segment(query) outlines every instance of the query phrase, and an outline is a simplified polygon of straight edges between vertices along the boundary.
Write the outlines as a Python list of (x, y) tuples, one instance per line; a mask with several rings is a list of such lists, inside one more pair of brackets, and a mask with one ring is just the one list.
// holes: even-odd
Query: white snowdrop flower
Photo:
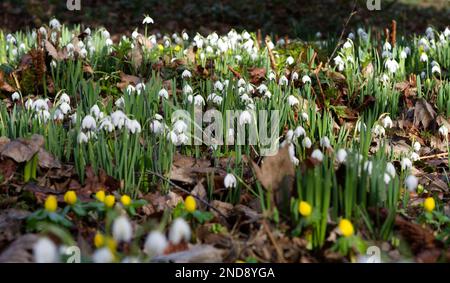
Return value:
[(189, 144), (189, 137), (184, 133), (182, 133), (177, 136), (177, 143), (175, 144), (180, 145), (185, 144), (185, 145)]
[(126, 92), (131, 95), (132, 94), (136, 91), (136, 88), (133, 86), (132, 85), (128, 85), (126, 89)]
[(59, 261), (58, 249), (54, 243), (50, 239), (43, 237), (45, 238), (40, 238), (33, 246), (33, 250), (34, 262), (37, 263), (55, 263)]
[(276, 74), (275, 73), (271, 71), (270, 73), (269, 71), (268, 79), (271, 81), (276, 79)]
[(56, 109), (53, 115), (53, 120), (57, 121), (61, 121), (64, 120), (64, 115), (60, 109)]
[(378, 124), (376, 124), (372, 129), (372, 134), (377, 137), (383, 137), (385, 134), (385, 128), (382, 126)]
[(59, 100), (61, 103), (66, 102), (68, 104), (70, 104), (70, 97), (66, 94), (68, 93), (62, 93), (59, 99)]
[(320, 32), (316, 32), (315, 37), (319, 39), (320, 38), (322, 37), (322, 33), (319, 31)]
[(107, 38), (105, 42), (105, 45), (108, 46), (108, 47), (113, 45), (113, 41), (109, 38)]
[(92, 256), (92, 259), (94, 263), (112, 263), (114, 260), (114, 256), (110, 250), (106, 247), (105, 247), (95, 251)]
[(186, 94), (192, 94), (193, 92), (193, 90), (190, 85), (186, 84), (183, 89), (183, 93)]
[(419, 142), (415, 141), (413, 144), (413, 148), (415, 152), (419, 152), (421, 148), (421, 144)]
[(294, 71), (291, 75), (291, 80), (294, 81), (298, 80), (299, 76), (299, 74), (298, 73)]
[(163, 116), (157, 113), (154, 115), (154, 118), (159, 121), (162, 121), (163, 120)]
[(420, 61), (423, 62), (428, 62), (428, 58), (427, 54), (423, 52), (420, 57)]
[(193, 103), (193, 95), (188, 95), (187, 99), (189, 103)]
[(182, 76), (183, 79), (187, 78), (191, 78), (192, 75), (190, 71), (186, 69), (186, 70), (183, 71), (181, 76)]
[(114, 239), (115, 240), (120, 243), (121, 242), (130, 242), (132, 238), (133, 234), (132, 225), (129, 220), (125, 215), (121, 215), (114, 220), (112, 226), (112, 235)]
[(331, 146), (330, 141), (328, 137), (325, 136), (321, 138), (320, 142), (320, 146), (324, 148), (330, 148)]
[(178, 142), (178, 138), (177, 134), (173, 131), (170, 131), (167, 135), (167, 141), (168, 139), (171, 143), (176, 145)]
[(140, 95), (142, 92), (143, 91), (147, 88), (146, 87), (144, 83), (138, 83), (135, 88), (138, 95)]
[(304, 121), (308, 121), (309, 120), (309, 116), (306, 112), (302, 112), (301, 115), (302, 120)]
[(159, 231), (151, 231), (153, 232), (149, 233), (146, 239), (144, 246), (144, 252), (148, 255), (153, 256), (162, 255), (167, 247), (168, 246), (168, 242), (165, 235)]
[(143, 24), (154, 24), (154, 21), (150, 16), (146, 15), (142, 23)]
[(202, 106), (206, 103), (205, 102), (204, 98), (200, 95), (196, 95), (194, 98), (194, 105), (198, 106)]
[(380, 76), (380, 81), (385, 84), (388, 84), (390, 81), (390, 79), (388, 75), (386, 74), (382, 74), (381, 78)]
[(84, 31), (84, 33), (86, 33), (89, 37), (91, 34), (91, 30), (88, 26)]
[(96, 121), (94, 117), (90, 115), (87, 115), (83, 118), (82, 123), (82, 128), (86, 130), (95, 130), (96, 128)]
[(333, 59), (336, 66), (338, 66), (338, 70), (341, 71), (345, 70), (344, 69), (345, 64), (342, 58), (339, 55), (337, 56)]
[(32, 108), (36, 111), (48, 110), (48, 106), (47, 102), (43, 99), (38, 99), (34, 101), (32, 105)]
[(295, 146), (292, 144), (290, 144), (288, 150), (288, 151), (290, 158), (291, 162), (296, 166), (299, 164), (299, 160), (300, 159), (296, 158), (295, 153)]
[(369, 177), (372, 173), (373, 165), (372, 161), (365, 161), (364, 166), (363, 165), (364, 170), (368, 173)]
[(336, 161), (341, 164), (346, 162), (347, 156), (348, 155), (346, 150), (341, 148), (341, 149), (338, 150), (336, 154)]
[(405, 185), (408, 190), (408, 191), (413, 192), (415, 191), (418, 185), (418, 178), (413, 175), (410, 175), (406, 177), (405, 181)]
[(439, 134), (445, 138), (449, 137), (448, 136), (449, 131), (447, 127), (444, 125), (443, 125), (439, 128), (438, 132), (439, 130)]
[(214, 89), (220, 91), (222, 91), (224, 87), (224, 86), (220, 81), (216, 81), (214, 84)]
[(25, 52), (26, 47), (24, 43), (21, 43), (19, 46), (19, 50), (23, 52), (24, 50)]
[(237, 180), (235, 176), (233, 174), (229, 173), (225, 176), (224, 180), (224, 184), (225, 188), (231, 189), (229, 188), (235, 188), (237, 184)]
[(388, 162), (386, 165), (386, 171), (391, 177), (395, 177), (396, 175), (396, 170), (394, 166), (391, 162)]
[(299, 104), (300, 103), (298, 99), (293, 95), (289, 95), (288, 98), (288, 104), (292, 107)]
[(272, 94), (271, 92), (267, 90), (264, 94), (264, 98), (265, 97), (269, 99), (271, 98)]
[(382, 121), (383, 127), (386, 128), (391, 128), (393, 127), (393, 123), (392, 119), (388, 116), (386, 116)]
[(303, 148), (304, 147), (308, 149), (311, 148), (312, 144), (312, 142), (310, 138), (309, 137), (305, 137), (302, 141)]
[(410, 156), (410, 159), (414, 162), (420, 159), (420, 157), (418, 153), (414, 152), (412, 152)]
[(286, 79), (286, 75), (285, 77), (284, 75), (280, 77), (279, 81), (279, 85), (281, 86), (285, 85), (287, 86), (289, 82), (287, 78)]
[(401, 166), (402, 170), (406, 170), (411, 168), (412, 166), (412, 162), (408, 157), (407, 159), (406, 157), (401, 160)]
[(311, 83), (311, 79), (308, 75), (304, 75), (302, 78), (302, 80), (303, 84), (310, 83)]
[(70, 115), (71, 122), (72, 124), (76, 124), (77, 118), (77, 113), (73, 113), (75, 114)]
[(349, 49), (353, 47), (352, 41), (350, 40), (348, 40), (344, 43), (343, 48), (345, 49)]
[(316, 149), (312, 152), (311, 157), (321, 162), (323, 161), (323, 157), (324, 157), (322, 152), (320, 151), (322, 150)]
[(109, 116), (111, 117), (111, 121), (116, 128), (120, 129), (125, 125), (125, 121), (127, 118), (125, 114), (122, 111), (118, 110), (114, 112)]
[(70, 54), (71, 51), (72, 53), (74, 49), (74, 45), (72, 43), (68, 43), (66, 46), (67, 50)]
[(51, 115), (49, 111), (47, 110), (42, 110), (37, 112), (38, 120), (41, 122), (45, 123), (49, 120)]
[(392, 59), (388, 59), (385, 64), (385, 67), (392, 73), (396, 73), (399, 68), (399, 65), (396, 60)]
[(7, 42), (13, 44), (17, 43), (16, 42), (16, 41), (15, 37), (11, 34), (7, 34), (6, 39)]
[(89, 139), (86, 135), (85, 133), (81, 132), (80, 132), (78, 136), (77, 140), (79, 144), (86, 143), (87, 143)]
[(239, 123), (241, 126), (247, 124), (251, 124), (252, 122), (252, 114), (248, 111), (244, 111), (240, 114), (239, 119)]
[(18, 92), (14, 92), (11, 96), (12, 101), (15, 101), (20, 99), (21, 97), (20, 93)]
[(187, 129), (188, 127), (184, 120), (177, 120), (173, 125), (173, 129), (175, 133), (179, 134), (184, 133)]
[(241, 77), (238, 81), (237, 85), (239, 86), (237, 87), (242, 87), (246, 85), (247, 84), (245, 80), (242, 78)]
[(167, 90), (163, 88), (158, 92), (158, 96), (163, 98), (168, 99), (169, 95)]
[(265, 93), (268, 89), (266, 85), (264, 84), (262, 84), (257, 87), (258, 92), (263, 93)]
[(387, 41), (386, 41), (383, 46), (383, 50), (388, 51), (390, 51), (392, 48), (391, 44)]
[(221, 96), (217, 95), (215, 96), (214, 96), (212, 101), (214, 101), (212, 102), (218, 105), (221, 105), (223, 100), (223, 98)]
[(391, 181), (391, 175), (387, 174), (389, 173), (384, 173), (384, 178), (383, 178), (386, 185), (390, 183)]
[(436, 65), (432, 67), (432, 72), (433, 74), (436, 73), (440, 75), (441, 74), (441, 70), (439, 66), (437, 65)]
[(237, 62), (241, 62), (242, 60), (242, 56), (238, 55), (235, 55), (235, 58)]
[(298, 126), (295, 130), (294, 132), (294, 136), (297, 138), (303, 136), (304, 136), (306, 135), (306, 131), (305, 130), (302, 126)]
[(142, 132), (141, 131), (141, 127), (140, 123), (136, 120), (134, 119), (126, 119), (125, 124), (126, 128), (133, 134)]
[(164, 127), (161, 122), (157, 120), (153, 120), (150, 124), (150, 130), (152, 133), (159, 134), (163, 132), (164, 131)]
[(47, 32), (46, 28), (42, 26), (42, 27), (39, 28), (38, 32), (45, 37), (47, 36)]
[(275, 47), (274, 43), (272, 41), (268, 41), (270, 42), (267, 42), (267, 48), (270, 50), (274, 49)]
[(49, 23), (50, 28), (52, 29), (59, 30), (61, 27), (61, 25), (59, 21), (55, 18), (53, 18)]
[(97, 118), (102, 114), (100, 114), (101, 112), (99, 107), (97, 106), (99, 105), (93, 105), (90, 109), (90, 114), (95, 117)]
[(115, 101), (116, 108), (117, 107), (123, 109), (125, 105), (125, 100), (123, 96), (119, 98)]
[(185, 32), (182, 33), (182, 38), (184, 41), (188, 41), (189, 39), (189, 35)]
[(286, 64), (288, 65), (292, 65), (294, 62), (294, 58), (291, 56), (289, 56), (286, 60)]
[(288, 142), (291, 142), (294, 136), (294, 131), (292, 130), (288, 130), (288, 132), (287, 132), (285, 137)]
[(401, 58), (399, 59), (406, 59), (408, 55), (407, 54), (403, 49), (400, 53), (399, 57)]
[(170, 228), (169, 233), (169, 238), (170, 242), (176, 245), (183, 241), (189, 242), (188, 241), (190, 240), (191, 236), (191, 230), (187, 222), (182, 218), (178, 218), (173, 221), (173, 222)]
[(347, 37), (349, 39), (354, 40), (355, 38), (355, 36), (353, 32), (350, 32)]
[(114, 130), (114, 126), (111, 121), (109, 117), (105, 118), (107, 119), (102, 120), (102, 122), (100, 124), (100, 128), (108, 132), (112, 132)]

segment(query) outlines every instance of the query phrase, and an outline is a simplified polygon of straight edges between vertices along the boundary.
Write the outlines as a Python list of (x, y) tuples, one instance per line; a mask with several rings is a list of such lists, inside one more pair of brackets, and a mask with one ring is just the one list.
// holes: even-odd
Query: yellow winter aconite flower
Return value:
[(117, 243), (113, 238), (109, 237), (107, 237), (106, 240), (106, 246), (111, 250), (109, 251), (115, 252), (117, 248)]
[(103, 202), (105, 201), (105, 191), (101, 190), (99, 191), (95, 194), (95, 198), (100, 201)]
[(344, 237), (349, 237), (353, 235), (354, 231), (353, 225), (352, 224), (349, 220), (345, 219), (341, 219), (340, 223), (339, 224), (339, 229)]
[(94, 238), (94, 244), (96, 248), (100, 248), (100, 247), (104, 246), (105, 242), (105, 238), (101, 233), (97, 232)]
[(121, 198), (121, 203), (125, 206), (129, 206), (131, 204), (132, 200), (128, 195), (123, 195)]
[(424, 204), (424, 209), (428, 212), (432, 212), (435, 208), (435, 201), (433, 197), (429, 197), (425, 199)]
[(111, 208), (113, 207), (115, 203), (115, 199), (114, 195), (109, 195), (105, 197), (104, 202), (104, 203), (107, 207)]
[(186, 197), (185, 202), (185, 207), (187, 211), (191, 213), (195, 211), (196, 209), (196, 202), (195, 198), (189, 195), (189, 196)]
[(176, 45), (174, 49), (177, 53), (178, 52), (182, 49), (181, 48), (178, 44), (177, 47)]
[(162, 44), (158, 44), (158, 48), (161, 52), (162, 51), (164, 50), (164, 46)]
[(311, 215), (312, 211), (312, 208), (310, 204), (304, 201), (301, 201), (299, 204), (299, 212), (302, 216), (306, 217)]
[(45, 201), (45, 210), (47, 210), (49, 212), (54, 212), (56, 211), (58, 206), (56, 197), (52, 195), (51, 195), (47, 197)]
[(75, 192), (71, 190), (69, 191), (67, 191), (64, 196), (64, 200), (67, 204), (71, 205), (75, 204), (77, 200), (77, 196)]

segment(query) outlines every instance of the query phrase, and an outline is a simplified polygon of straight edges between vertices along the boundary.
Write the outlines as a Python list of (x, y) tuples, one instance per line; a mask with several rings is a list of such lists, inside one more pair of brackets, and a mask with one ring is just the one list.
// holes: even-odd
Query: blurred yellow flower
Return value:
[(196, 201), (194, 197), (190, 195), (186, 197), (185, 202), (185, 207), (188, 212), (193, 213), (196, 209)]
[(164, 50), (164, 46), (162, 44), (158, 44), (158, 48), (161, 52), (162, 51)]
[(352, 224), (349, 220), (345, 219), (341, 219), (340, 223), (339, 224), (339, 229), (343, 236), (345, 237), (349, 237), (353, 235), (354, 231), (353, 225)]
[(182, 49), (181, 48), (178, 44), (177, 47), (176, 45), (174, 49), (177, 53), (178, 52)]
[(113, 238), (109, 237), (107, 237), (106, 240), (106, 245), (109, 249), (111, 252), (115, 252), (117, 248), (117, 243)]
[(94, 244), (96, 248), (100, 248), (100, 247), (104, 246), (105, 242), (105, 237), (99, 232), (97, 232), (94, 238)]
[(115, 202), (115, 196), (113, 195), (109, 195), (104, 198), (104, 203), (107, 207), (112, 208), (114, 206)]
[(77, 200), (77, 196), (75, 192), (71, 190), (69, 191), (67, 191), (64, 196), (64, 200), (67, 204), (71, 205), (75, 204)]
[(128, 206), (132, 203), (132, 199), (127, 195), (123, 195), (121, 198), (121, 202), (124, 206)]
[(105, 201), (105, 191), (101, 190), (99, 191), (95, 194), (95, 198), (100, 201), (103, 202)]
[(301, 201), (299, 204), (299, 212), (302, 216), (306, 217), (311, 215), (312, 211), (312, 208), (310, 204), (304, 201)]
[(433, 197), (429, 197), (425, 199), (424, 204), (424, 209), (428, 212), (432, 212), (435, 208), (435, 201)]
[(49, 212), (54, 212), (56, 211), (58, 206), (56, 197), (54, 195), (50, 195), (46, 198), (45, 203), (45, 210), (47, 210)]

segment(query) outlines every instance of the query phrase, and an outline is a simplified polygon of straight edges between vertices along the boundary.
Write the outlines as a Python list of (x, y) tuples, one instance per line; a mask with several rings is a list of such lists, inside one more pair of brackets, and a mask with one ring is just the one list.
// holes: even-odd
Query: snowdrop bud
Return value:
[(323, 153), (318, 149), (316, 149), (312, 152), (311, 157), (321, 162), (323, 161), (323, 156), (324, 158)]
[(182, 35), (183, 40), (185, 41), (189, 40), (189, 35), (185, 32), (183, 32)]
[(443, 125), (439, 128), (438, 132), (439, 130), (440, 135), (441, 135), (446, 138), (448, 137), (448, 132), (449, 132), (448, 128), (444, 125)]
[(105, 42), (105, 45), (108, 46), (108, 47), (113, 45), (113, 41), (109, 38), (107, 38)]
[(229, 173), (225, 176), (224, 180), (224, 184), (225, 188), (231, 189), (229, 188), (235, 188), (237, 184), (237, 182), (236, 178), (233, 174)]
[(182, 218), (178, 218), (173, 221), (173, 222), (169, 231), (169, 238), (170, 242), (176, 245), (183, 241), (189, 241), (191, 237), (191, 230), (187, 222)]
[(413, 176), (414, 175), (409, 175), (405, 180), (405, 185), (409, 192), (414, 192), (418, 185), (418, 181), (417, 177)]
[(312, 142), (310, 138), (309, 137), (305, 137), (302, 141), (303, 148), (304, 147), (308, 149), (311, 148), (312, 144)]
[(114, 260), (114, 256), (110, 250), (108, 248), (104, 247), (95, 251), (92, 256), (92, 259), (94, 263), (112, 263)]
[(130, 222), (126, 216), (122, 215), (121, 215), (114, 220), (112, 227), (112, 234), (114, 239), (118, 242), (127, 242), (131, 241), (133, 232), (132, 230), (132, 226)]
[(393, 123), (392, 119), (388, 116), (386, 116), (382, 121), (384, 129), (385, 128), (391, 128), (393, 127)]
[(54, 263), (58, 262), (58, 250), (56, 246), (52, 241), (47, 238), (41, 238), (34, 244), (33, 249), (34, 261), (37, 263)]
[(404, 170), (408, 169), (412, 167), (412, 163), (410, 159), (408, 158), (403, 158), (401, 161), (401, 166), (402, 170)]
[(96, 122), (94, 118), (90, 115), (87, 115), (83, 118), (82, 123), (82, 128), (86, 130), (95, 130), (96, 128)]
[(344, 149), (339, 149), (336, 154), (336, 161), (341, 164), (346, 162), (347, 156), (347, 151)]
[(159, 255), (163, 254), (168, 245), (168, 242), (164, 234), (163, 234), (159, 231), (151, 231), (153, 232), (149, 233), (146, 239), (144, 247), (144, 252), (149, 255), (152, 256)]

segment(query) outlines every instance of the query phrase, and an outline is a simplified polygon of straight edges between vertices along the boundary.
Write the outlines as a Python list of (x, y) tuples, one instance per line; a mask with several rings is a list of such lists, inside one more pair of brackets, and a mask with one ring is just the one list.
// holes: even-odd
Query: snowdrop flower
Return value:
[(389, 76), (386, 74), (382, 74), (381, 78), (380, 79), (381, 82), (385, 84), (388, 84), (390, 80)]
[(60, 109), (56, 109), (53, 115), (53, 119), (56, 121), (62, 121), (64, 119), (64, 115)]
[(345, 64), (342, 58), (339, 55), (335, 57), (334, 60), (335, 65), (338, 66), (338, 70), (341, 71), (345, 70), (344, 69), (344, 66)]
[(59, 102), (63, 103), (66, 102), (64, 103), (70, 104), (70, 97), (66, 94), (68, 93), (62, 93), (59, 99)]
[(296, 166), (299, 164), (299, 160), (300, 159), (296, 158), (295, 153), (295, 149), (294, 144), (290, 144), (288, 150), (291, 162)]
[(90, 112), (91, 115), (97, 118), (99, 118), (101, 114), (100, 114), (101, 112), (99, 107), (97, 106), (99, 105), (95, 105), (91, 107)]
[(303, 84), (310, 83), (311, 83), (311, 79), (308, 75), (304, 75), (302, 78), (302, 80)]
[(320, 142), (320, 146), (324, 148), (330, 148), (331, 146), (329, 138), (325, 136), (326, 137), (321, 138)]
[(324, 158), (323, 153), (318, 149), (316, 149), (312, 152), (311, 157), (321, 162), (323, 161), (323, 156)]
[(408, 55), (407, 54), (403, 49), (400, 54), (400, 59), (406, 59)]
[(413, 147), (414, 151), (419, 152), (421, 148), (421, 144), (420, 143), (416, 141), (416, 142), (413, 143)]
[(386, 41), (383, 46), (383, 50), (388, 51), (390, 51), (392, 48), (391, 44), (387, 41)]
[(187, 78), (191, 78), (192, 75), (190, 71), (186, 69), (186, 71), (185, 69), (182, 73), (182, 77), (183, 79)]
[(396, 73), (399, 67), (399, 65), (396, 60), (392, 59), (388, 59), (385, 64), (385, 67), (392, 73)]
[(142, 92), (143, 91), (147, 88), (146, 87), (144, 83), (139, 83), (135, 86), (137, 87), (135, 88), (138, 95), (140, 95)]
[(412, 167), (412, 163), (410, 159), (405, 157), (405, 159), (404, 157), (401, 161), (401, 166), (402, 170), (404, 170), (408, 169)]
[(127, 118), (125, 114), (122, 111), (118, 110), (114, 112), (109, 116), (111, 117), (111, 121), (116, 128), (120, 129), (125, 125), (125, 121)]
[(112, 132), (114, 130), (114, 126), (111, 121), (109, 117), (107, 117), (107, 119), (102, 120), (101, 125), (100, 123), (100, 128), (107, 131), (108, 132)]
[(304, 121), (308, 121), (309, 120), (309, 116), (306, 112), (302, 112), (301, 115), (302, 120)]
[(189, 137), (184, 133), (182, 133), (177, 136), (177, 143), (175, 144), (180, 145), (185, 144), (185, 145), (189, 144)]
[(164, 128), (164, 127), (161, 122), (157, 120), (153, 120), (150, 124), (150, 130), (152, 133), (159, 134), (163, 132)]
[(383, 127), (386, 128), (391, 128), (393, 127), (393, 123), (392, 119), (388, 116), (386, 116), (382, 121)]
[(441, 70), (439, 66), (438, 65), (434, 65), (432, 68), (432, 72), (433, 74), (436, 73), (440, 75), (441, 74)]
[(104, 247), (95, 251), (92, 256), (92, 259), (94, 263), (112, 263), (114, 260), (114, 256), (110, 250), (108, 248)]
[(282, 75), (284, 76), (281, 76), (279, 80), (279, 84), (280, 86), (287, 85), (288, 85), (288, 78), (287, 80), (286, 76)]
[(42, 26), (42, 27), (39, 28), (38, 32), (45, 37), (47, 36), (47, 32), (46, 28)]
[(85, 133), (81, 132), (80, 132), (78, 136), (78, 142), (79, 144), (86, 143), (87, 143), (89, 139), (87, 135)]
[(167, 141), (168, 139), (171, 143), (176, 145), (178, 142), (178, 138), (177, 134), (173, 131), (170, 131), (167, 135)]
[(41, 238), (34, 244), (33, 249), (34, 263), (54, 263), (58, 262), (59, 258), (58, 254), (58, 250), (56, 246), (52, 241), (47, 238)]
[(386, 165), (386, 173), (388, 173), (392, 178), (396, 176), (396, 170), (394, 166), (391, 162), (388, 162)]
[(268, 89), (266, 85), (264, 84), (262, 84), (257, 87), (258, 92), (263, 93), (265, 93)]
[(125, 104), (125, 100), (123, 96), (121, 97), (115, 101), (115, 103), (116, 107), (120, 108), (124, 108)]
[(190, 85), (186, 84), (183, 89), (183, 93), (186, 94), (192, 94), (193, 92), (193, 91)]
[(366, 130), (366, 126), (365, 123), (362, 123), (361, 120), (358, 120), (355, 126), (355, 127), (357, 131), (357, 132), (361, 132), (362, 130), (364, 131)]
[(369, 177), (372, 173), (373, 165), (372, 161), (365, 161), (364, 166), (363, 165), (364, 170), (368, 173)]
[(37, 99), (37, 100), (33, 102), (32, 107), (35, 111), (37, 111), (48, 110), (48, 106), (47, 102), (43, 99)]
[(55, 18), (53, 18), (49, 23), (50, 28), (52, 29), (59, 30), (61, 27), (61, 25), (59, 21)]
[(414, 192), (418, 185), (418, 178), (413, 175), (409, 175), (405, 180), (405, 185), (409, 192)]
[(38, 120), (41, 122), (45, 123), (50, 119), (50, 115), (51, 116), (49, 111), (47, 110), (42, 110), (37, 112)]
[(347, 156), (347, 151), (344, 149), (339, 149), (336, 154), (336, 161), (341, 164), (346, 162)]
[(297, 137), (305, 136), (306, 134), (306, 132), (302, 126), (298, 126), (295, 130), (294, 133), (294, 137), (299, 138)]
[(168, 245), (168, 242), (164, 234), (159, 231), (151, 231), (153, 232), (149, 233), (146, 239), (144, 246), (144, 252), (150, 256), (154, 256), (163, 254)]
[(105, 42), (105, 45), (108, 46), (108, 47), (113, 45), (113, 41), (109, 38), (107, 38)]
[(12, 101), (15, 101), (20, 99), (20, 97), (21, 97), (19, 92), (14, 92), (11, 96)]
[(414, 152), (412, 152), (410, 156), (410, 159), (414, 162), (420, 159), (420, 157), (418, 153)]
[(440, 135), (441, 135), (445, 138), (449, 137), (448, 136), (448, 132), (449, 132), (448, 128), (444, 125), (443, 125), (439, 128), (438, 132), (439, 130)]
[(191, 230), (187, 222), (182, 218), (178, 218), (173, 221), (173, 222), (169, 231), (169, 238), (170, 242), (176, 245), (183, 241), (189, 241), (191, 237)]
[(185, 32), (183, 32), (182, 35), (182, 39), (185, 41), (189, 40), (189, 35)]
[(270, 73), (269, 71), (268, 79), (271, 81), (276, 79), (276, 74), (275, 73), (271, 71)]
[(294, 136), (294, 131), (292, 130), (288, 130), (288, 132), (286, 134), (286, 141), (291, 142)]
[(133, 134), (142, 132), (141, 131), (141, 126), (139, 122), (137, 120), (133, 119), (126, 119), (125, 123), (125, 127), (129, 130), (128, 131), (132, 133)]
[(236, 177), (233, 174), (229, 173), (225, 176), (224, 180), (224, 184), (225, 188), (229, 189), (234, 188), (236, 187), (237, 183)]
[(300, 103), (298, 99), (293, 95), (289, 95), (288, 98), (288, 104), (292, 107), (299, 104)]
[(344, 49), (348, 49), (352, 48), (353, 45), (351, 40), (347, 40), (344, 44), (343, 47)]
[(312, 144), (312, 142), (310, 138), (309, 137), (305, 137), (302, 141), (303, 148), (304, 147), (308, 149), (311, 148)]
[(196, 95), (194, 98), (194, 105), (198, 106), (202, 106), (206, 103), (205, 102), (204, 98), (200, 95)]
[(214, 84), (214, 88), (215, 90), (222, 91), (224, 87), (222, 83), (220, 81), (216, 81)]
[(178, 134), (184, 133), (187, 129), (188, 127), (186, 123), (182, 120), (178, 120), (174, 123), (173, 128), (173, 130)]
[(269, 99), (271, 98), (272, 94), (271, 92), (267, 90), (264, 94), (264, 98), (265, 97)]
[(87, 115), (83, 118), (82, 123), (82, 128), (86, 130), (95, 130), (96, 128), (96, 120), (91, 115)]
[(423, 62), (428, 62), (428, 58), (427, 54), (423, 52), (420, 57), (420, 61)]
[(146, 15), (142, 23), (143, 24), (154, 24), (154, 21), (150, 16)]
[(294, 81), (298, 80), (299, 76), (299, 74), (298, 73), (294, 71), (291, 75), (291, 80)]
[(373, 135), (377, 137), (381, 137), (385, 135), (385, 128), (382, 126), (378, 124), (376, 124), (372, 129), (372, 131)]
[(247, 112), (246, 110), (242, 112), (239, 117), (239, 123), (241, 126), (243, 125), (252, 123), (252, 115), (248, 110)]
[(131, 241), (133, 232), (132, 230), (132, 226), (130, 222), (126, 216), (122, 215), (121, 215), (114, 220), (112, 227), (112, 235), (114, 239), (118, 242), (127, 242)]
[(169, 95), (167, 90), (163, 88), (158, 92), (158, 96), (163, 98), (168, 99)]
[(386, 185), (390, 183), (391, 181), (391, 177), (388, 173), (384, 173), (384, 178), (383, 178)]
[(291, 56), (289, 56), (286, 60), (286, 64), (288, 65), (292, 65), (294, 62), (294, 58)]

